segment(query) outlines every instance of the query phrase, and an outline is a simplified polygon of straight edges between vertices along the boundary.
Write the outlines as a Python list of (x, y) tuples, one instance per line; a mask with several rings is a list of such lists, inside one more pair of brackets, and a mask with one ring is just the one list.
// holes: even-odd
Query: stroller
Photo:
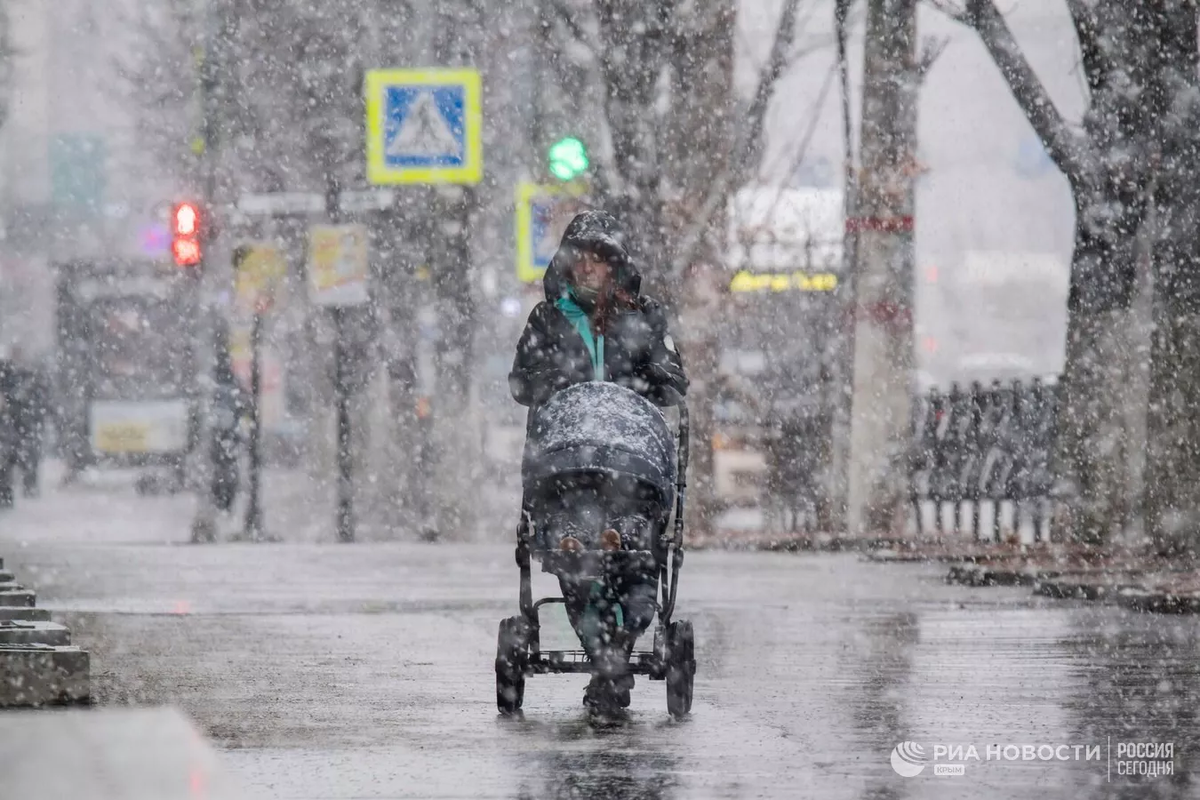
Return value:
[[(519, 615), (500, 621), (496, 662), (497, 707), (502, 714), (516, 714), (522, 707), (526, 676), (548, 673), (638, 674), (665, 681), (669, 715), (678, 718), (690, 713), (695, 666), (692, 623), (672, 620), (683, 554), (682, 541), (688, 443), (687, 409), (679, 398), (680, 423), (677, 449), (663, 413), (641, 395), (612, 383), (590, 382), (563, 389), (532, 414), (521, 471), (525, 497), (517, 538), (516, 559), (520, 572)], [(550, 603), (564, 603), (576, 632), (580, 632), (580, 603), (597, 597), (596, 590), (614, 602), (597, 604), (602, 610), (591, 622), (599, 627), (599, 635), (581, 639), (584, 650), (542, 651), (539, 639), (539, 608)], [(533, 558), (560, 580), (565, 596), (532, 600), (531, 568)], [(650, 610), (634, 620), (622, 619), (621, 598), (632, 586), (647, 590)], [(633, 651), (632, 646), (656, 613), (658, 617), (651, 651)], [(600, 550), (602, 531), (618, 530), (622, 540), (620, 549)], [(564, 550), (561, 543), (570, 536), (583, 546)]]

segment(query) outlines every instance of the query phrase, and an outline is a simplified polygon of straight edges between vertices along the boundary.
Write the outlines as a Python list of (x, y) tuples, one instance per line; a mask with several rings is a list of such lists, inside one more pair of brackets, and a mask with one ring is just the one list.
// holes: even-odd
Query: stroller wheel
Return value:
[(666, 672), (665, 676), (668, 712), (675, 719), (681, 718), (690, 713), (693, 695), (693, 687), (696, 664), (694, 654), (694, 636), (691, 621), (680, 620), (672, 623), (667, 630), (666, 641)]
[(521, 617), (510, 617), (501, 621), (499, 627), (497, 653), (495, 665), (496, 675), (497, 707), (501, 714), (509, 715), (517, 713), (522, 707), (525, 684), (524, 670), (527, 662), (529, 639), (528, 625)]

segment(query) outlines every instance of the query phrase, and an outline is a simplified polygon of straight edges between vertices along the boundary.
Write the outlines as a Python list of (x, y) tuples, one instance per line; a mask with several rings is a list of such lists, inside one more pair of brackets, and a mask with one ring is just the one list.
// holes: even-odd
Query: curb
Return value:
[(1139, 586), (1134, 586), (1123, 590), (1116, 595), (1116, 600), (1119, 605), (1133, 611), (1145, 613), (1174, 614), (1191, 614), (1200, 613), (1200, 596), (1192, 594), (1175, 594), (1151, 591)]
[(1006, 568), (994, 565), (972, 563), (951, 566), (947, 578), (947, 582), (976, 587), (999, 586), (1034, 586), (1044, 579), (1056, 577), (1061, 573), (1050, 570), (1042, 570), (1035, 568)]
[(880, 563), (951, 562), (945, 581), (969, 587), (1030, 587), (1035, 595), (1055, 599), (1112, 603), (1135, 612), (1170, 614), (1200, 614), (1200, 567), (1184, 568), (1163, 559), (1146, 548), (1108, 547), (1067, 543), (1026, 546), (1014, 550), (1012, 546), (960, 545), (955, 553), (953, 543), (912, 543), (877, 553), (868, 553), (863, 557)]
[(815, 533), (775, 535), (757, 534), (752, 537), (722, 536), (716, 535), (685, 539), (685, 546), (688, 551), (786, 552), (839, 552), (873, 550), (892, 546), (895, 540), (887, 539), (850, 537)]

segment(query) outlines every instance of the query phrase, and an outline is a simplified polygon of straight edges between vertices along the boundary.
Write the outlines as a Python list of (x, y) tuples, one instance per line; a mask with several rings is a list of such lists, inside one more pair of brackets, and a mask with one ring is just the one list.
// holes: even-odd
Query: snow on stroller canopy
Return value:
[(522, 471), (526, 485), (566, 472), (613, 471), (632, 476), (669, 494), (676, 480), (676, 466), (674, 438), (661, 411), (647, 400), (629, 389), (608, 382), (589, 382), (570, 387), (557, 393), (535, 412), (526, 443)]

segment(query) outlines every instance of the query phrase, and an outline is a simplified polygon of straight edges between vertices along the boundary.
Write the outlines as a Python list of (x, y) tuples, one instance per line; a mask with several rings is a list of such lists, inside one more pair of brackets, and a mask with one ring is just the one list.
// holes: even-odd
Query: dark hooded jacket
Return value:
[(605, 212), (589, 211), (576, 216), (567, 228), (558, 249), (542, 280), (546, 299), (533, 309), (520, 339), (509, 381), (512, 395), (518, 403), (535, 409), (562, 388), (595, 379), (591, 350), (581, 334), (558, 305), (569, 293), (568, 271), (581, 252), (590, 251), (602, 256), (613, 268), (615, 282), (634, 300), (632, 308), (620, 308), (611, 313), (604, 335), (603, 357), (604, 379), (634, 390), (659, 405), (670, 405), (676, 402), (674, 394), (685, 395), (688, 385), (680, 355), (667, 330), (666, 316), (658, 303), (640, 293), (641, 277), (628, 254), (615, 219)]

